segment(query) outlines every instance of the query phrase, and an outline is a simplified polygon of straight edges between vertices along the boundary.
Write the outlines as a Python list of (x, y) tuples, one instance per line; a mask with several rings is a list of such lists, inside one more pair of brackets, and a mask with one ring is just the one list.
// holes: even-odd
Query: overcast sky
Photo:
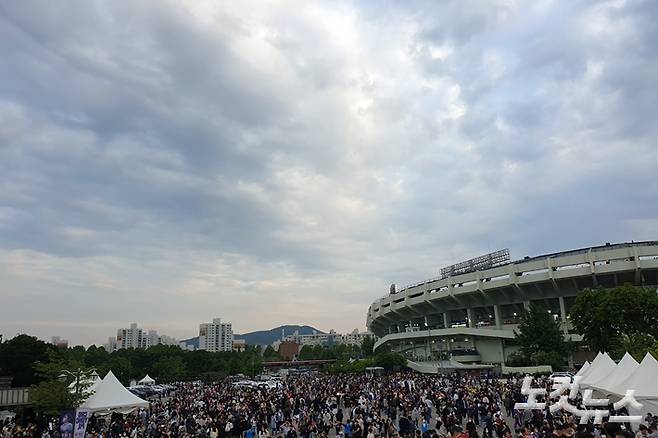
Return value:
[(218, 316), (232, 322), (237, 333), (289, 323), (309, 324), (322, 330), (364, 328), (368, 304), (388, 292), (389, 283), (403, 284), (435, 276), (442, 266), (508, 246), (514, 258), (611, 242), (658, 239), (658, 1), (407, 1), (403, 2), (123, 1), (18, 1), (0, 2), (0, 330), (7, 338), (24, 331), (45, 339), (58, 334), (74, 343), (99, 344), (131, 322), (180, 338), (198, 335), (198, 324)]

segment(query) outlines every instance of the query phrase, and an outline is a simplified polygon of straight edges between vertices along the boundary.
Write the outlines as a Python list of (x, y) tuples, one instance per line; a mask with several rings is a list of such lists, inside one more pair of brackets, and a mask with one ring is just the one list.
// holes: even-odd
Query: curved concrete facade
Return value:
[(482, 363), (502, 363), (515, 348), (513, 338), (523, 308), (533, 303), (543, 306), (556, 320), (560, 320), (566, 337), (579, 338), (569, 332), (568, 311), (580, 290), (593, 287), (612, 287), (628, 283), (653, 287), (658, 285), (658, 241), (605, 245), (562, 252), (524, 259), (487, 269), (440, 279), (432, 279), (407, 286), (395, 294), (389, 294), (372, 303), (367, 313), (367, 327), (379, 338), (375, 345), (375, 350), (388, 349), (404, 353), (416, 360), (443, 360), (447, 355), (457, 357), (480, 357)]

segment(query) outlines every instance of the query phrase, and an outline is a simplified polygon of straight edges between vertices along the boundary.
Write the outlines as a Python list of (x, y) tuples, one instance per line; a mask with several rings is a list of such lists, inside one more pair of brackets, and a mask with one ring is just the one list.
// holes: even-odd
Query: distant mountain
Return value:
[(268, 330), (257, 331), (241, 334), (234, 334), (234, 339), (244, 339), (247, 345), (263, 345), (263, 346), (271, 344), (282, 337), (282, 333), (286, 336), (298, 330), (300, 334), (325, 333), (310, 326), (288, 325), (284, 325)]
[(180, 343), (184, 343), (186, 346), (193, 347), (193, 349), (198, 349), (199, 345), (199, 336), (188, 339), (182, 340), (181, 339)]
[[(311, 334), (314, 332), (322, 334), (325, 333), (310, 326), (288, 325), (284, 325), (268, 330), (257, 331), (241, 334), (234, 334), (234, 339), (244, 339), (247, 345), (269, 345), (276, 341), (281, 339), (282, 333), (286, 336), (292, 334), (296, 331), (299, 331), (299, 334)], [(199, 336), (179, 341), (180, 342), (195, 349), (199, 349)]]

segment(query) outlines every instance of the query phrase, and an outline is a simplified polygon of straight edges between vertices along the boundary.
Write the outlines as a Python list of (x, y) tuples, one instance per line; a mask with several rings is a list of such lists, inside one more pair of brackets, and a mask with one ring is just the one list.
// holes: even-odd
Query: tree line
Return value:
[(524, 311), (514, 340), (520, 347), (519, 352), (512, 354), (507, 361), (510, 366), (550, 365), (558, 369), (564, 366), (569, 353), (584, 346), (595, 352), (601, 351), (609, 352), (613, 358), (619, 359), (628, 351), (638, 362), (649, 352), (658, 358), (658, 292), (651, 288), (633, 286), (628, 284), (614, 288), (604, 288), (586, 289), (579, 292), (569, 313), (569, 319), (573, 328), (572, 332), (583, 336), (583, 342), (572, 342), (564, 339), (562, 323), (556, 320), (542, 307), (534, 305)]
[[(260, 373), (263, 368), (263, 362), (281, 360), (279, 355), (272, 347), (248, 346), (242, 352), (210, 352), (202, 350), (188, 351), (175, 346), (158, 345), (147, 349), (122, 349), (109, 353), (102, 347), (91, 346), (87, 348), (80, 346), (61, 348), (44, 342), (32, 336), (21, 334), (0, 344), (0, 376), (13, 376), (12, 387), (30, 387), (30, 397), (37, 412), (55, 416), (61, 409), (79, 406), (84, 400), (84, 391), (73, 392), (68, 389), (74, 379), (71, 374), (78, 371), (89, 372), (94, 369), (102, 378), (110, 369), (122, 383), (127, 384), (133, 379), (138, 380), (148, 374), (160, 383), (187, 380), (219, 381), (230, 375), (242, 374), (252, 376)], [(387, 369), (399, 368), (407, 362), (401, 356), (389, 353), (372, 356), (373, 339), (368, 338), (360, 345), (303, 346), (298, 359), (335, 359), (336, 363), (326, 366), (326, 371), (335, 373), (363, 371), (367, 366), (381, 366)], [(73, 373), (63, 376), (63, 369)]]
[(48, 372), (44, 372), (46, 366), (60, 370), (65, 369), (69, 370), (94, 368), (102, 376), (111, 369), (120, 381), (126, 384), (132, 379), (141, 379), (147, 373), (162, 382), (191, 379), (201, 379), (214, 380), (228, 375), (241, 373), (251, 375), (262, 370), (263, 352), (260, 346), (248, 346), (244, 352), (218, 352), (214, 353), (202, 350), (188, 351), (175, 346), (158, 345), (147, 349), (122, 349), (109, 353), (102, 347), (91, 346), (87, 348), (80, 346), (69, 348), (60, 348), (42, 341), (32, 336), (22, 334), (0, 344), (0, 375), (13, 376), (12, 387), (23, 387), (35, 385), (49, 379)]
[(636, 287), (629, 285), (625, 285), (612, 289), (590, 289), (580, 292), (571, 311), (571, 320), (576, 331), (584, 336), (585, 341), (593, 351), (609, 351), (613, 358), (620, 358), (625, 352), (629, 352), (638, 362), (649, 352), (658, 358), (658, 290), (650, 288)]
[[(188, 351), (175, 346), (158, 345), (147, 349), (120, 349), (110, 353), (102, 347), (91, 346), (87, 348), (80, 346), (69, 348), (60, 348), (25, 334), (22, 334), (0, 343), (0, 376), (13, 376), (12, 387), (29, 387), (53, 378), (53, 373), (59, 373), (62, 369), (72, 370), (93, 368), (103, 377), (110, 369), (124, 385), (133, 379), (140, 379), (148, 374), (163, 383), (181, 380), (198, 379), (212, 381), (234, 374), (254, 375), (262, 372), (263, 362), (281, 360), (280, 355), (270, 346), (265, 347), (247, 345), (244, 351), (224, 352), (210, 352), (203, 350)], [(298, 356), (299, 360), (320, 359), (334, 359), (340, 362), (363, 359), (372, 356), (373, 338), (367, 338), (361, 346), (340, 344), (331, 346), (307, 345), (303, 346)]]

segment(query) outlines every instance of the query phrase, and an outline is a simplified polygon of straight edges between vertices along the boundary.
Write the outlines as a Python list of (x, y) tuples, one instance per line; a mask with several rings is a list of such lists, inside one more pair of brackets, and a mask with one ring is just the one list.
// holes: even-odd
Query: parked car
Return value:
[(549, 379), (554, 380), (557, 378), (568, 377), (570, 380), (570, 382), (573, 382), (574, 378), (574, 374), (570, 372), (566, 371), (568, 372), (556, 372), (552, 373), (549, 377)]

